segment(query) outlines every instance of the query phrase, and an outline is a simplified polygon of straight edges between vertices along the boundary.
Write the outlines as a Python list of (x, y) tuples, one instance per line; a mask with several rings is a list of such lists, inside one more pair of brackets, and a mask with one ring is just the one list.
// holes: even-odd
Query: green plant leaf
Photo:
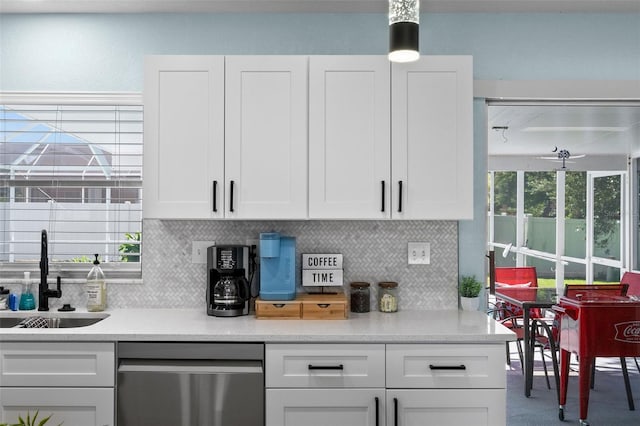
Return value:
[(134, 233), (125, 233), (125, 238), (129, 241), (139, 242), (137, 243), (124, 243), (119, 246), (119, 251), (121, 254), (121, 262), (140, 262), (140, 247), (139, 243), (141, 240), (141, 232), (136, 232)]
[[(37, 410), (32, 418), (29, 410), (27, 413), (26, 420), (20, 415), (18, 415), (18, 419), (19, 423), (0, 423), (0, 426), (43, 426), (50, 420), (53, 415), (53, 413), (46, 417), (41, 419), (39, 423), (36, 423), (39, 415), (39, 410)], [(62, 422), (57, 425), (60, 426), (64, 423)]]
[[(42, 426), (45, 425), (52, 416), (52, 414), (50, 414), (50, 415), (42, 419), (38, 425), (38, 426)], [(34, 424), (35, 422), (35, 417), (34, 419)]]
[(460, 296), (465, 297), (478, 297), (482, 289), (483, 284), (474, 277), (476, 276), (461, 276), (459, 288)]

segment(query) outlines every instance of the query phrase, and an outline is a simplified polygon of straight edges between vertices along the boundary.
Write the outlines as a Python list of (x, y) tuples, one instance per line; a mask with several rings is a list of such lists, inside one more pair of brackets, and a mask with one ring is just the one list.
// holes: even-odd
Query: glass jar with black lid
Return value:
[(350, 285), (351, 296), (350, 297), (350, 308), (351, 312), (356, 313), (365, 313), (370, 311), (370, 284), (366, 282), (352, 282)]

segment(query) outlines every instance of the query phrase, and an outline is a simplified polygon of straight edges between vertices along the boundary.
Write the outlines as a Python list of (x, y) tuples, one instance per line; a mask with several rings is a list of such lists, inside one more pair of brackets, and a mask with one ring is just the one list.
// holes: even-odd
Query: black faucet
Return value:
[(48, 262), (48, 243), (46, 230), (42, 230), (41, 237), (41, 244), (40, 273), (39, 296), (38, 311), (49, 311), (48, 303), (48, 299), (52, 297), (55, 298), (60, 298), (62, 293), (61, 290), (61, 283), (60, 276), (57, 277), (57, 290), (51, 290), (48, 288), (47, 277), (49, 271)]

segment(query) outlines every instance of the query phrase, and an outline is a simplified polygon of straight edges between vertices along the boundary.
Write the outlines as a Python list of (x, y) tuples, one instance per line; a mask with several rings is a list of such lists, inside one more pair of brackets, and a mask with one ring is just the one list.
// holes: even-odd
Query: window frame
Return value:
[[(41, 104), (45, 105), (110, 106), (116, 105), (121, 106), (144, 106), (142, 93), (136, 92), (17, 92), (0, 92), (0, 105), (8, 105), (33, 105)], [(117, 280), (131, 281), (142, 279), (142, 256), (143, 242), (140, 241), (140, 262), (109, 262), (100, 264), (109, 280)], [(89, 269), (88, 263), (49, 262), (49, 277), (59, 275), (64, 278), (77, 279), (85, 279)], [(23, 278), (23, 273), (29, 271), (33, 280), (39, 275), (39, 262), (20, 262), (18, 263), (0, 263), (0, 273), (3, 279), (15, 280)], [(141, 231), (142, 229), (143, 221), (141, 217)], [(144, 134), (141, 135), (144, 141)]]
[[(633, 235), (627, 238), (627, 233), (630, 211), (625, 207), (629, 202), (626, 198), (629, 193), (629, 171), (604, 172), (586, 171), (587, 186), (586, 191), (587, 213), (586, 222), (593, 221), (593, 212), (589, 213), (589, 203), (593, 203), (593, 191), (589, 183), (594, 176), (621, 175), (621, 203), (620, 252), (620, 260), (609, 260), (594, 256), (590, 241), (585, 241), (585, 258), (573, 257), (565, 254), (565, 226), (566, 176), (565, 171), (556, 171), (556, 218), (555, 253), (547, 252), (531, 249), (524, 245), (524, 232), (521, 224), (525, 219), (524, 209), (525, 185), (525, 170), (488, 170), (489, 196), (489, 204), (487, 210), (488, 229), (487, 242), (489, 246), (497, 250), (503, 250), (505, 258), (509, 253), (514, 253), (516, 262), (514, 266), (526, 266), (528, 256), (552, 262), (555, 266), (555, 273), (556, 287), (561, 290), (565, 280), (565, 266), (572, 263), (585, 265), (585, 276), (587, 282), (593, 282), (594, 266), (597, 265), (614, 268), (620, 271), (620, 276), (625, 272), (631, 269), (637, 269), (637, 265), (630, 267), (627, 251), (632, 243)], [(495, 173), (516, 172), (518, 189), (516, 201), (517, 207), (516, 217), (517, 223), (516, 240), (515, 244), (495, 242)]]

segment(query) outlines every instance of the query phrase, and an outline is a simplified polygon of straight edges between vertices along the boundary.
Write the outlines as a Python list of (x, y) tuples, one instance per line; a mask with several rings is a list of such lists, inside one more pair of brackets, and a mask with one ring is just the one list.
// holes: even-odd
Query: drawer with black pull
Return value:
[(385, 387), (385, 344), (267, 344), (265, 348), (265, 380), (267, 388), (302, 388)]
[(302, 304), (299, 300), (283, 301), (268, 301), (257, 299), (255, 303), (255, 314), (257, 319), (300, 319), (302, 316)]
[(504, 372), (504, 347), (500, 345), (462, 344), (388, 344), (386, 350), (386, 388), (506, 388), (506, 378)]

